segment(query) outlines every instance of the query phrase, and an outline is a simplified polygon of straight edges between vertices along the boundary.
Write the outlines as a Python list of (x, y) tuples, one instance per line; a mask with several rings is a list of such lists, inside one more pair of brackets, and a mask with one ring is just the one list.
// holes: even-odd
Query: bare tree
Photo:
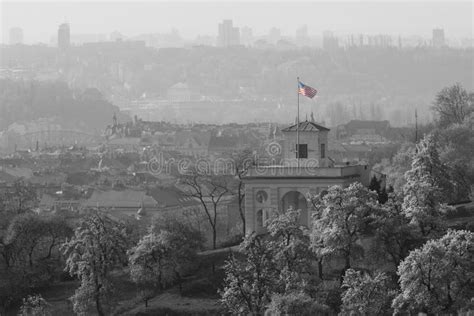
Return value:
[(184, 186), (184, 190), (187, 195), (196, 198), (201, 204), (212, 230), (212, 241), (213, 249), (216, 249), (217, 241), (218, 209), (219, 206), (225, 196), (231, 194), (230, 185), (230, 178), (227, 176), (221, 176), (202, 174), (196, 171), (191, 171), (181, 176), (181, 182)]
[(233, 159), (234, 174), (237, 180), (236, 188), (238, 199), (238, 207), (239, 213), (242, 223), (242, 229), (243, 235), (245, 235), (246, 229), (245, 209), (244, 206), (245, 193), (243, 179), (242, 179), (244, 175), (247, 171), (249, 167), (255, 164), (255, 159), (253, 156), (251, 151), (247, 149), (241, 151), (234, 154)]
[(14, 182), (12, 186), (5, 190), (0, 198), (0, 201), (2, 209), (14, 215), (22, 213), (29, 210), (33, 208), (37, 201), (37, 196), (35, 188), (30, 184), (22, 180), (17, 180), (19, 181)]

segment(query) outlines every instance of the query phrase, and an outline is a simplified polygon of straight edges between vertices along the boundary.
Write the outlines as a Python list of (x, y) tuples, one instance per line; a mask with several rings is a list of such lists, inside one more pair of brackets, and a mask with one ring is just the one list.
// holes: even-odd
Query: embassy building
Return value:
[(369, 186), (370, 176), (370, 168), (363, 164), (350, 165), (346, 164), (338, 164), (327, 157), (328, 145), (328, 135), (329, 129), (311, 121), (304, 121), (286, 128), (282, 130), (283, 138), (283, 145), (281, 146), (282, 162), (277, 165), (256, 166), (249, 169), (243, 178), (245, 185), (245, 200), (246, 234), (254, 232), (261, 233), (266, 233), (265, 223), (275, 212), (287, 210), (291, 208), (300, 210), (300, 223), (309, 227), (310, 219), (310, 207), (307, 196), (322, 194), (330, 187), (336, 185), (346, 187), (355, 182), (361, 182), (364, 186)]

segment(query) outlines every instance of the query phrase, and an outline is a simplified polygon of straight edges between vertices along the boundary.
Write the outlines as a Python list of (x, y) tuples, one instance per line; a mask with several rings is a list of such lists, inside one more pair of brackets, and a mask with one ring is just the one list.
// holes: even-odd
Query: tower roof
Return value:
[(189, 87), (187, 83), (179, 82), (175, 84), (170, 87), (169, 89), (189, 89)]
[(295, 132), (298, 130), (297, 129), (301, 132), (325, 131), (329, 131), (330, 129), (310, 121), (304, 121), (299, 123), (299, 127), (295, 124), (283, 129), (282, 131), (285, 132)]

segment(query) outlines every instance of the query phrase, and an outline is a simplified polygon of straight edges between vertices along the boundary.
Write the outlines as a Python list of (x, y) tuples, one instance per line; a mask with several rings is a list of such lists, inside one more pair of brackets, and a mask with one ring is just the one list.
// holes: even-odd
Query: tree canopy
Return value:
[(386, 315), (390, 313), (390, 304), (395, 292), (391, 287), (389, 277), (385, 274), (379, 271), (372, 276), (370, 274), (359, 271), (348, 269), (345, 274), (342, 288), (345, 290), (342, 295), (342, 310), (340, 315)]
[(474, 308), (472, 300), (472, 293), (474, 293), (474, 233), (466, 231), (458, 231), (450, 230), (440, 239), (428, 241), (423, 247), (413, 250), (398, 268), (401, 292), (395, 299), (393, 303), (396, 312), (400, 314), (406, 312), (443, 313), (455, 313), (463, 309)]
[(196, 260), (198, 250), (202, 248), (204, 239), (200, 232), (189, 225), (175, 218), (168, 218), (160, 217), (149, 229), (148, 233), (143, 236), (137, 244), (128, 251), (128, 256), (131, 278), (136, 283), (145, 291), (153, 292), (157, 290), (162, 290), (171, 284), (178, 283), (181, 292), (181, 284), (182, 278), (192, 267)]
[(411, 169), (406, 172), (405, 176), (407, 181), (403, 188), (404, 198), (402, 209), (403, 213), (413, 224), (418, 226), (423, 237), (439, 233), (442, 229), (443, 224), (441, 218), (447, 213), (448, 209), (446, 205), (452, 192), (452, 186), (444, 164), (441, 163), (436, 145), (435, 137), (432, 134), (428, 135), (417, 144), (417, 150), (413, 157)]
[(433, 107), (438, 116), (438, 125), (443, 128), (453, 124), (461, 124), (467, 116), (468, 117), (474, 110), (474, 93), (466, 91), (458, 82), (452, 86), (444, 88), (437, 94)]
[(313, 278), (314, 273), (311, 264), (314, 257), (311, 252), (310, 245), (309, 232), (299, 224), (299, 212), (294, 209), (283, 213), (274, 215), (269, 221), (268, 226), (269, 236), (258, 236), (254, 234), (247, 235), (239, 248), (244, 258), (233, 256), (227, 262), (224, 269), (226, 273), (224, 288), (221, 293), (222, 301), (232, 313), (243, 314), (263, 315), (271, 301), (275, 298), (274, 307), (282, 305), (276, 302), (291, 300), (295, 308), (305, 306), (308, 302), (308, 294), (309, 290), (307, 281)]
[(106, 215), (94, 212), (86, 216), (76, 230), (74, 236), (62, 245), (62, 250), (66, 258), (66, 270), (72, 275), (78, 277), (81, 282), (80, 286), (76, 291), (72, 299), (74, 311), (81, 315), (87, 314), (91, 305), (95, 305), (98, 315), (107, 315), (106, 309), (110, 305), (112, 284), (110, 280), (110, 274), (112, 270), (118, 266), (122, 266), (126, 264), (126, 252), (128, 248), (128, 240), (125, 227)]
[(351, 266), (351, 261), (362, 256), (363, 250), (358, 242), (364, 232), (367, 228), (374, 209), (377, 205), (377, 194), (369, 190), (359, 183), (354, 183), (346, 188), (335, 186), (329, 188), (328, 193), (321, 199), (316, 197), (315, 209), (316, 207), (311, 233), (312, 247), (318, 256), (332, 256), (339, 255), (344, 258), (345, 264), (342, 274)]

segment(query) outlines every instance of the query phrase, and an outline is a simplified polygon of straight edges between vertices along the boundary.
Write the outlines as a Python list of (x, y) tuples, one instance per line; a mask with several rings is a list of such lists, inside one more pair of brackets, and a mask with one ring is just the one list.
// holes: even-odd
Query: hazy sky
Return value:
[(273, 26), (280, 28), (283, 35), (294, 36), (296, 28), (304, 24), (308, 25), (309, 35), (320, 35), (323, 30), (331, 30), (338, 34), (361, 33), (385, 33), (395, 35), (418, 35), (429, 37), (433, 28), (444, 28), (447, 37), (473, 37), (473, 2), (436, 1), (410, 2), (395, 1), (369, 2), (352, 1), (340, 2), (305, 1), (301, 2), (241, 1), (224, 1), (214, 2), (192, 1), (185, 2), (151, 1), (93, 1), (80, 2), (74, 1), (48, 2), (41, 1), (25, 2), (0, 0), (2, 37), (4, 42), (8, 42), (8, 29), (17, 26), (23, 28), (25, 43), (44, 42), (48, 43), (57, 31), (57, 26), (64, 21), (70, 22), (71, 34), (85, 34), (96, 33), (109, 34), (116, 29), (126, 36), (131, 36), (146, 33), (165, 33), (176, 27), (183, 37), (191, 39), (200, 34), (216, 36), (217, 32), (217, 24), (223, 19), (233, 19), (235, 26), (252, 26), (255, 35), (264, 35)]

